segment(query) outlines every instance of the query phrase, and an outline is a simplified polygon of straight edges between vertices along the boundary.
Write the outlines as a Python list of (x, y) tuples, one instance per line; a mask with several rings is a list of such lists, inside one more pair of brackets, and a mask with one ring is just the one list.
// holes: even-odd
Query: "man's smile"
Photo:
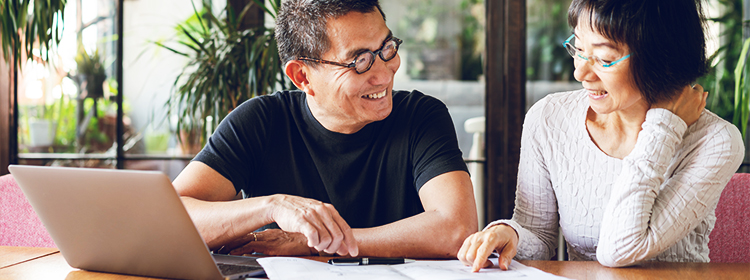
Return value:
[(365, 95), (364, 94), (363, 98), (370, 99), (378, 99), (382, 98), (386, 96), (386, 91), (388, 91), (384, 89), (382, 92), (373, 94)]

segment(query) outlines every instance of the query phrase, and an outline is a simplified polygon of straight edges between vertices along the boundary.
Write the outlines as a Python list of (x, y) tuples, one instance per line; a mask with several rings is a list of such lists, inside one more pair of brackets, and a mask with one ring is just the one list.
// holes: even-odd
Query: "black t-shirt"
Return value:
[(306, 94), (301, 91), (283, 91), (249, 100), (240, 105), (221, 122), (202, 151), (193, 159), (206, 164), (231, 181), (238, 192), (241, 188), (251, 197), (275, 194), (288, 194), (310, 198), (332, 204), (352, 228), (376, 227), (424, 212), (418, 193), (424, 183), (440, 174), (457, 170), (467, 170), (458, 146), (455, 130), (447, 108), (441, 101), (418, 92), (393, 91), (393, 111), (386, 119), (368, 124), (355, 134), (342, 134), (327, 130), (314, 118), (306, 102)]

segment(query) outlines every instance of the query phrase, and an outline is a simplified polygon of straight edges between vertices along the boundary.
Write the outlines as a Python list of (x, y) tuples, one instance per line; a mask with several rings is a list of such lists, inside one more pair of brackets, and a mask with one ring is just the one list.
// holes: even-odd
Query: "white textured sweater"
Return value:
[(743, 160), (744, 148), (739, 129), (705, 109), (698, 121), (688, 128), (681, 118), (664, 109), (652, 109), (648, 111), (636, 144), (630, 154), (623, 159), (613, 158), (602, 152), (591, 140), (586, 127), (586, 118), (589, 102), (585, 90), (550, 94), (535, 104), (527, 113), (523, 128), (521, 152), (514, 214), (511, 220), (500, 220), (489, 224), (507, 223), (519, 233), (518, 259), (550, 259), (557, 245), (558, 225), (562, 228), (571, 260), (597, 260), (605, 266), (624, 266), (651, 259), (675, 262), (709, 262), (708, 238), (716, 220), (714, 211), (722, 191)]

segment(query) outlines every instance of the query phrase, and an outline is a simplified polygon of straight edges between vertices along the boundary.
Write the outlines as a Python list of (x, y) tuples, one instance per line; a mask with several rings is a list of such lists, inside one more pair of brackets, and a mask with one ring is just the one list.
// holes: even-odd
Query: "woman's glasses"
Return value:
[(395, 57), (402, 40), (395, 37), (389, 37), (383, 44), (380, 49), (374, 52), (368, 50), (355, 57), (354, 61), (348, 64), (306, 57), (299, 57), (296, 59), (300, 60), (335, 65), (349, 68), (353, 68), (359, 74), (367, 72), (373, 64), (375, 60), (375, 56), (379, 56), (385, 62), (389, 61)]
[(604, 68), (608, 68), (630, 57), (630, 54), (627, 55), (619, 59), (614, 61), (610, 61), (604, 60), (598, 57), (593, 55), (589, 56), (584, 55), (582, 51), (574, 46), (574, 43), (570, 42), (575, 39), (575, 34), (573, 34), (563, 44), (569, 54), (575, 59), (582, 59), (586, 61), (591, 61), (595, 62), (595, 64), (600, 66)]

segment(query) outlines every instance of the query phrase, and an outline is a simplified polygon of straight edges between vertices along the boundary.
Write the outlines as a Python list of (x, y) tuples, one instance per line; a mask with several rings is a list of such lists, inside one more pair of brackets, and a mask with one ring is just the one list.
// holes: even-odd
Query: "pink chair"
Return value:
[(10, 174), (0, 176), (0, 246), (48, 247), (53, 248), (57, 248), (43, 225), (14, 179)]
[(710, 251), (709, 255), (711, 262), (730, 263), (750, 263), (750, 173), (735, 173), (723, 191), (717, 206), (715, 213), (717, 219), (713, 230), (710, 235), (708, 244)]

